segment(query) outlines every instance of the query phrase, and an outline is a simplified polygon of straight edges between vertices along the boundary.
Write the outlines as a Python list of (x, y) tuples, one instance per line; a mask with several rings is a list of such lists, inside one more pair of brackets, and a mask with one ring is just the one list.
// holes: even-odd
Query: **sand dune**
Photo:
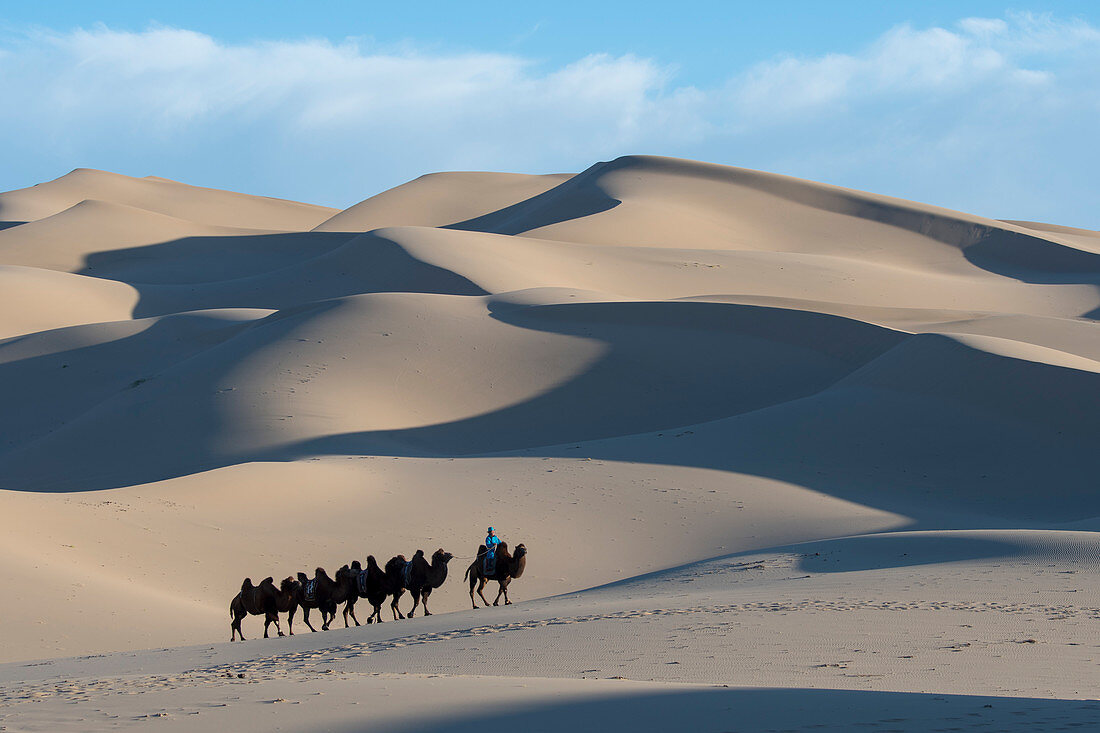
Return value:
[(8, 338), (67, 326), (126, 319), (138, 301), (138, 293), (127, 284), (33, 268), (0, 265), (0, 340)]
[(277, 230), (301, 230), (311, 228), (335, 214), (337, 210), (302, 203), (217, 190), (188, 185), (161, 178), (136, 178), (98, 170), (79, 168), (59, 178), (27, 188), (0, 194), (0, 221), (15, 222), (36, 221), (61, 212), (88, 199), (99, 200), (140, 208), (204, 224)]
[(392, 226), (419, 226), (436, 227), (455, 224), (505, 208), (540, 194), (569, 179), (570, 175), (544, 175), (540, 176), (481, 172), (452, 172), (429, 174), (368, 199), (336, 214), (316, 227), (315, 231), (348, 232), (362, 232)]
[[(0, 274), (0, 501), (10, 529), (0, 536), (0, 570), (18, 592), (6, 595), (0, 662), (203, 643), (201, 647), (0, 667), (0, 720), (21, 728), (92, 729), (163, 712), (180, 728), (257, 724), (275, 697), (296, 702), (288, 726), (361, 726), (361, 690), (405, 702), (436, 694), (442, 713), (374, 721), (451, 732), (516, 721), (462, 702), (474, 687), (576, 728), (575, 709), (601, 720), (647, 708), (659, 722), (690, 701), (708, 726), (750, 730), (783, 729), (767, 699), (793, 707), (787, 726), (881, 724), (921, 731), (973, 713), (1004, 730), (1024, 720), (1092, 724), (1096, 711), (1067, 702), (1092, 694), (1091, 647), (1079, 641), (1095, 621), (1100, 403), (1100, 234), (1049, 224), (994, 219), (762, 172), (673, 159), (629, 155), (569, 177), (457, 172), (426, 176), (342, 210), (86, 170), (1, 196)], [(443, 546), (460, 556), (431, 604), (435, 613), (470, 608), (461, 577), (487, 522), (530, 549), (529, 572), (512, 586), (516, 606), (228, 647), (227, 605), (242, 581)], [(117, 694), (131, 684), (146, 685), (139, 705)], [(950, 715), (930, 712), (928, 693), (942, 695)], [(230, 690), (238, 670), (259, 684)], [(728, 705), (756, 712), (731, 723)], [(244, 701), (223, 711), (210, 698)]]

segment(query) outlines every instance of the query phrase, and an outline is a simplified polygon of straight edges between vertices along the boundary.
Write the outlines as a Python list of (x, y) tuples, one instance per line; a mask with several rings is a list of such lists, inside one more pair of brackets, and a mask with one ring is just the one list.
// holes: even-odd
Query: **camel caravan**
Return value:
[[(423, 615), (429, 616), (428, 599), (433, 590), (441, 587), (447, 578), (449, 561), (455, 557), (441, 548), (427, 561), (423, 550), (417, 550), (410, 561), (400, 554), (392, 558), (382, 568), (373, 555), (368, 555), (365, 567), (357, 560), (339, 569), (330, 577), (322, 567), (316, 567), (313, 579), (300, 571), (296, 577), (287, 577), (277, 586), (271, 576), (256, 585), (247, 577), (230, 605), (231, 641), (244, 640), (240, 622), (247, 615), (264, 616), (264, 638), (269, 638), (269, 628), (274, 623), (278, 636), (283, 637), (278, 614), (287, 613), (288, 633), (293, 636), (293, 621), (296, 611), (301, 608), (303, 621), (311, 631), (316, 632), (309, 619), (310, 610), (320, 610), (323, 631), (327, 631), (336, 617), (339, 604), (345, 604), (342, 611), (345, 627), (349, 627), (349, 616), (356, 626), (361, 625), (355, 615), (355, 605), (359, 599), (365, 599), (373, 609), (365, 622), (382, 622), (382, 608), (387, 598), (392, 598), (390, 605), (394, 620), (413, 618), (418, 607), (423, 603)], [(527, 548), (520, 543), (513, 554), (509, 552), (507, 544), (500, 541), (491, 553), (482, 544), (466, 572), (473, 609), (479, 608), (474, 598), (475, 589), (488, 608), (489, 603), (482, 592), (487, 582), (496, 581), (499, 585), (498, 594), (492, 605), (497, 606), (502, 595), (506, 606), (511, 604), (507, 593), (508, 583), (524, 574)], [(407, 590), (413, 598), (413, 605), (407, 615), (399, 611), (398, 602)]]

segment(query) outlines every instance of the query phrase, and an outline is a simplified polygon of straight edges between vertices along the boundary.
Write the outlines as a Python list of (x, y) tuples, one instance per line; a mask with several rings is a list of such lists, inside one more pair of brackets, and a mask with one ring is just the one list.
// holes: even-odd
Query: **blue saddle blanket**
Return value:
[(359, 594), (365, 596), (367, 587), (367, 580), (368, 574), (366, 570), (362, 570), (357, 577), (357, 582), (358, 590)]

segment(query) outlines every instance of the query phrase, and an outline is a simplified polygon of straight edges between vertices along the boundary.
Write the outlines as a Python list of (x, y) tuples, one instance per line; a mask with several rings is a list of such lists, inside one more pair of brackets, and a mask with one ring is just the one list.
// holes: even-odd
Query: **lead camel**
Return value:
[(484, 572), (485, 545), (480, 546), (474, 561), (466, 570), (465, 578), (469, 578), (471, 603), (474, 609), (478, 608), (474, 598), (475, 588), (487, 608), (490, 604), (483, 594), (483, 589), (488, 581), (497, 581), (499, 585), (498, 594), (492, 605), (498, 605), (502, 594), (506, 605), (511, 604), (507, 594), (507, 589), (512, 579), (518, 578), (524, 574), (527, 550), (524, 544), (518, 544), (514, 555), (509, 554), (507, 543), (497, 545), (495, 570), (491, 575)]

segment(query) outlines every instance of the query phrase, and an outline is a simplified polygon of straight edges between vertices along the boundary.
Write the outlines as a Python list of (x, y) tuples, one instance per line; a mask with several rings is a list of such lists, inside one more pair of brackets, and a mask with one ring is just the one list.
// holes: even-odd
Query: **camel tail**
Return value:
[(464, 576), (464, 581), (469, 579), (470, 575), (474, 568), (476, 563), (476, 559), (466, 570)]

